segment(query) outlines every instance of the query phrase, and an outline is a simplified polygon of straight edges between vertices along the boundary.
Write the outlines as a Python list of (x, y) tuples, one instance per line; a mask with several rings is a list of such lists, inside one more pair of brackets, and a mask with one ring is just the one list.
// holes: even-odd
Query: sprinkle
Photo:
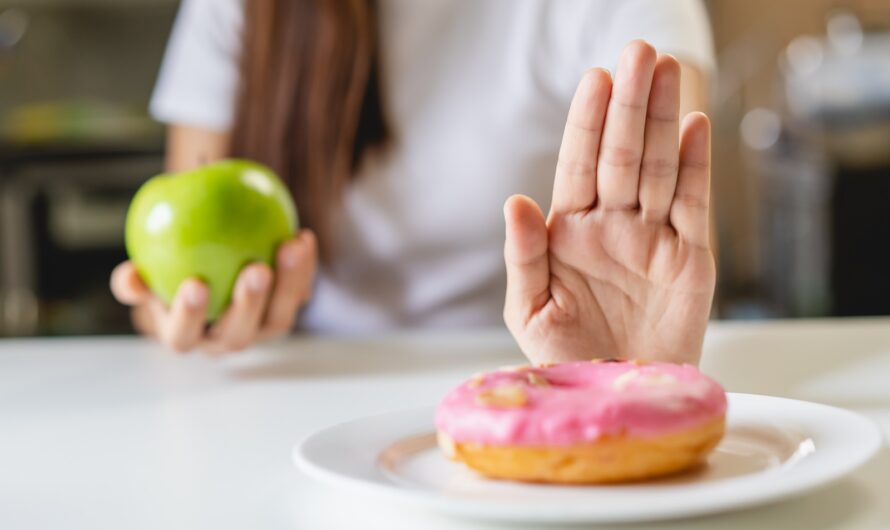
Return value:
[(649, 387), (662, 386), (667, 386), (675, 384), (678, 382), (676, 378), (669, 374), (665, 373), (656, 373), (652, 374), (646, 374), (639, 379), (638, 385)]
[(521, 372), (532, 369), (532, 366), (528, 364), (523, 364), (519, 365), (513, 365), (503, 366), (499, 368), (499, 371), (512, 372)]
[(467, 384), (467, 387), (472, 389), (481, 386), (485, 379), (484, 374), (475, 374), (470, 380)]
[(612, 385), (613, 389), (617, 391), (621, 391), (625, 389), (640, 373), (636, 370), (629, 370), (619, 376), (613, 380)]
[(456, 449), (454, 441), (451, 437), (441, 431), (437, 433), (437, 441), (439, 446), (448, 458), (453, 458), (456, 454)]
[(523, 387), (517, 384), (508, 384), (480, 391), (476, 396), (477, 403), (487, 406), (502, 407), (521, 407), (527, 404), (528, 399)]
[(666, 373), (642, 373), (637, 370), (631, 370), (619, 376), (613, 380), (612, 385), (613, 389), (620, 391), (626, 389), (633, 381), (636, 387), (648, 387), (669, 386), (677, 383), (677, 379), (671, 375)]
[(527, 372), (526, 377), (529, 383), (534, 386), (549, 386), (549, 381), (543, 376), (537, 373), (529, 371), (531, 372)]

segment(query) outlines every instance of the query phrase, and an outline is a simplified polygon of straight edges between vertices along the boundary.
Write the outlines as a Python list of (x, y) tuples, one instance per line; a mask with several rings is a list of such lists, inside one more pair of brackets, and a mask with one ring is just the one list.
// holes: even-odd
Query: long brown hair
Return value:
[(282, 176), (294, 195), (302, 225), (312, 228), (318, 233), (323, 253), (329, 249), (333, 218), (346, 185), (352, 176), (366, 148), (384, 143), (388, 135), (381, 108), (378, 69), (376, 9), (373, 0), (246, 0), (239, 89), (231, 149), (234, 156), (253, 159), (267, 164)]

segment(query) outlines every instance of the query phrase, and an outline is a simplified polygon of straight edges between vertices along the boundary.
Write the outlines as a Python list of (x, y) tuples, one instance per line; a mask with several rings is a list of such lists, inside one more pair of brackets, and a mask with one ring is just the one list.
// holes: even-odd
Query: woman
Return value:
[[(169, 309), (150, 294), (129, 262), (114, 271), (111, 284), (119, 300), (133, 306), (136, 326), (175, 350), (233, 351), (288, 332), (305, 302), (298, 326), (311, 332), (362, 333), (407, 326), (448, 327), (496, 324), (503, 317), (525, 353), (536, 363), (603, 356), (657, 358), (697, 362), (714, 288), (714, 265), (708, 235), (709, 124), (704, 114), (690, 114), (680, 126), (680, 112), (703, 107), (705, 73), (711, 65), (710, 39), (701, 5), (694, 0), (551, 1), (275, 0), (185, 0), (176, 23), (152, 105), (155, 116), (169, 124), (168, 165), (174, 172), (228, 156), (252, 157), (273, 166), (292, 187), (305, 229), (279, 249), (276, 269), (253, 263), (241, 272), (228, 313), (207, 330), (203, 324), (208, 291), (197, 279), (184, 282)], [(677, 56), (658, 55), (650, 43), (629, 40), (643, 37)], [(595, 65), (610, 66), (621, 55), (614, 77)], [(317, 266), (316, 233), (323, 258)]]

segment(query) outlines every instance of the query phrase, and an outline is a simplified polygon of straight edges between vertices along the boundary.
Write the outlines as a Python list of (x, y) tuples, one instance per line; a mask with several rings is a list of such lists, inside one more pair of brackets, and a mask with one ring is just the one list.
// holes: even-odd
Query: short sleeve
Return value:
[(701, 0), (624, 0), (611, 3), (608, 11), (608, 23), (600, 34), (596, 46), (601, 64), (592, 66), (603, 66), (614, 71), (621, 51), (628, 42), (635, 39), (644, 39), (653, 45), (658, 51), (673, 55), (682, 62), (688, 62), (707, 72), (715, 71), (716, 64), (713, 41), (707, 11)]
[(223, 131), (228, 130), (232, 126), (238, 79), (238, 61), (243, 21), (243, 6), (241, 0), (183, 0), (172, 31), (150, 105), (150, 112), (156, 120), (166, 123), (176, 123)]

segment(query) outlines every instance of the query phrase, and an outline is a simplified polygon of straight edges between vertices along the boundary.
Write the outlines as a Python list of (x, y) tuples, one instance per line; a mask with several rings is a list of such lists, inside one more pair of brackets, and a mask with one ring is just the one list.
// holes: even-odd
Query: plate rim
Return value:
[[(864, 430), (870, 430), (869, 439), (864, 441), (861, 452), (850, 455), (844, 463), (786, 485), (764, 490), (755, 490), (742, 499), (723, 498), (706, 505), (693, 505), (670, 510), (643, 512), (630, 517), (618, 512), (613, 516), (602, 512), (595, 514), (581, 510), (568, 510), (563, 506), (556, 510), (538, 509), (534, 511), (510, 511), (504, 509), (509, 505), (503, 502), (448, 498), (425, 490), (400, 487), (395, 484), (373, 481), (329, 469), (315, 462), (305, 454), (307, 446), (316, 439), (338, 428), (361, 421), (401, 415), (418, 414), (422, 411), (435, 411), (435, 405), (397, 409), (358, 417), (325, 426), (303, 437), (292, 449), (292, 460), (297, 469), (314, 479), (332, 486), (350, 485), (353, 490), (391, 501), (395, 501), (452, 515), (490, 521), (516, 522), (521, 521), (538, 523), (553, 522), (623, 523), (667, 520), (739, 510), (801, 496), (832, 483), (856, 471), (876, 455), (884, 444), (883, 432), (874, 420), (858, 412), (822, 403), (783, 397), (749, 393), (727, 392), (730, 403), (735, 400), (761, 400), (790, 402), (797, 406), (828, 409), (835, 413), (842, 413), (852, 421), (858, 421)], [(779, 467), (763, 473), (778, 472)]]

